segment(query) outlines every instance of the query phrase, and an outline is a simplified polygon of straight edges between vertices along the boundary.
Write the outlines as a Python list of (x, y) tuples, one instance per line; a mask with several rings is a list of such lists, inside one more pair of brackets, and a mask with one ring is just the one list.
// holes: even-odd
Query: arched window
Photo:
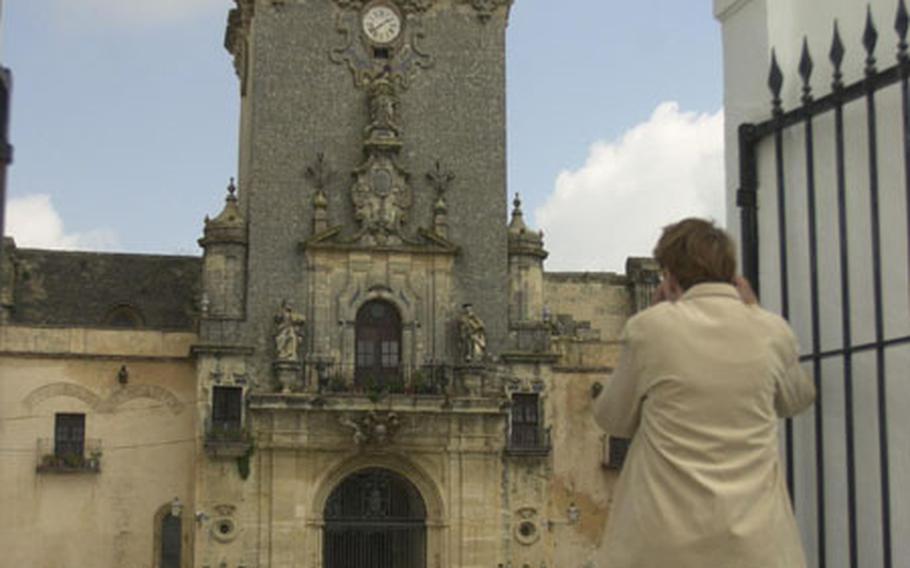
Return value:
[(401, 321), (398, 311), (391, 303), (380, 300), (373, 300), (366, 303), (358, 310), (356, 321), (355, 385), (368, 388), (388, 386), (401, 382)]
[(186, 514), (182, 507), (175, 507), (173, 501), (159, 508), (155, 515), (154, 522), (155, 535), (154, 542), (154, 568), (182, 568), (189, 565), (189, 556), (190, 552), (188, 544), (188, 528), (182, 517)]
[(379, 468), (370, 468), (353, 473), (334, 489), (327, 502), (324, 512), (324, 568), (345, 568), (351, 566), (370, 568), (426, 568), (426, 509), (424, 501), (418, 490), (410, 481), (394, 472)]

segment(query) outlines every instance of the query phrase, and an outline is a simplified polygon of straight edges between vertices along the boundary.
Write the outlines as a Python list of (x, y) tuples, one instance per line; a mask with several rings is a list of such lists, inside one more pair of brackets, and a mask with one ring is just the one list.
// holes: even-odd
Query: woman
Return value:
[(664, 272), (653, 306), (628, 320), (623, 334), (624, 348), (619, 364), (595, 406), (595, 419), (611, 436), (632, 437), (631, 447), (616, 488), (604, 546), (607, 558), (603, 568), (801, 568), (806, 564), (785, 484), (778, 446), (778, 419), (800, 413), (814, 401), (814, 387), (799, 364), (796, 338), (786, 321), (758, 306), (746, 281), (735, 278), (735, 251), (731, 238), (708, 221), (687, 218), (665, 228), (653, 254)]

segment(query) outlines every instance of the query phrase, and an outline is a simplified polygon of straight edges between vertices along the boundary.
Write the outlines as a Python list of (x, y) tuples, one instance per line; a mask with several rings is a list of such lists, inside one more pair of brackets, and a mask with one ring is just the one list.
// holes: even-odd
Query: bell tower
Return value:
[[(314, 332), (305, 338), (302, 352), (343, 365), (353, 363), (344, 350), (343, 304), (381, 287), (416, 311), (413, 362), (452, 359), (455, 339), (448, 325), (461, 305), (469, 302), (486, 324), (490, 352), (498, 352), (506, 341), (508, 308), (508, 252), (505, 144), (505, 31), (510, 0), (239, 0), (229, 19), (225, 45), (234, 57), (242, 95), (239, 182), (240, 209), (250, 224), (246, 340), (265, 348), (263, 326), (285, 298), (304, 314)], [(428, 255), (438, 256), (424, 279), (414, 278), (412, 261)], [(347, 262), (344, 284), (326, 281), (327, 263)], [(452, 264), (443, 279), (439, 264)]]
[[(502, 554), (497, 540), (473, 546), (446, 541), (443, 518), (453, 515), (472, 520), (479, 535), (500, 532), (501, 448), (506, 440), (505, 390), (495, 365), (510, 340), (510, 239), (507, 221), (505, 102), (505, 32), (511, 0), (235, 0), (224, 39), (238, 76), (241, 96), (239, 167), (223, 213), (207, 222), (204, 236), (206, 304), (196, 348), (201, 452), (194, 507), (200, 512), (194, 551), (199, 565), (321, 565), (319, 548), (332, 541), (320, 531), (330, 508), (318, 496), (330, 491), (325, 471), (356, 472), (353, 462), (371, 466), (380, 481), (396, 472), (416, 484), (427, 501), (425, 542), (414, 556), (432, 566), (463, 565), (472, 554), (492, 562)], [(461, 487), (473, 497), (444, 502), (446, 486)], [(466, 460), (479, 459), (488, 475), (477, 478)]]

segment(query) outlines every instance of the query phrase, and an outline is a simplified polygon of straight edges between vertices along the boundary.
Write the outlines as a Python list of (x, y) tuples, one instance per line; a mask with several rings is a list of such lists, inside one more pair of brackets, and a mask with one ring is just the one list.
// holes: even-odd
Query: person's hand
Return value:
[(733, 284), (743, 302), (748, 305), (758, 305), (758, 299), (749, 281), (744, 276), (735, 276), (733, 280)]

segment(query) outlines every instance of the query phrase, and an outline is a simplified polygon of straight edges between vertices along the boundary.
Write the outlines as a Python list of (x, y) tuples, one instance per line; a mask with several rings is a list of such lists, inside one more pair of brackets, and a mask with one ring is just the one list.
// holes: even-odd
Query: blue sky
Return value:
[[(236, 169), (238, 100), (236, 80), (222, 41), (229, 0), (157, 0), (151, 3), (116, 0), (7, 0), (3, 7), (2, 61), (13, 70), (15, 80), (11, 134), (16, 154), (10, 171), (8, 229), (21, 245), (197, 255), (202, 218), (221, 209), (224, 185)], [(509, 193), (521, 192), (527, 217), (545, 231), (551, 269), (621, 270), (624, 256), (647, 254), (660, 226), (687, 213), (722, 217), (722, 90), (720, 28), (711, 15), (711, 3), (670, 0), (515, 0), (508, 33)]]

